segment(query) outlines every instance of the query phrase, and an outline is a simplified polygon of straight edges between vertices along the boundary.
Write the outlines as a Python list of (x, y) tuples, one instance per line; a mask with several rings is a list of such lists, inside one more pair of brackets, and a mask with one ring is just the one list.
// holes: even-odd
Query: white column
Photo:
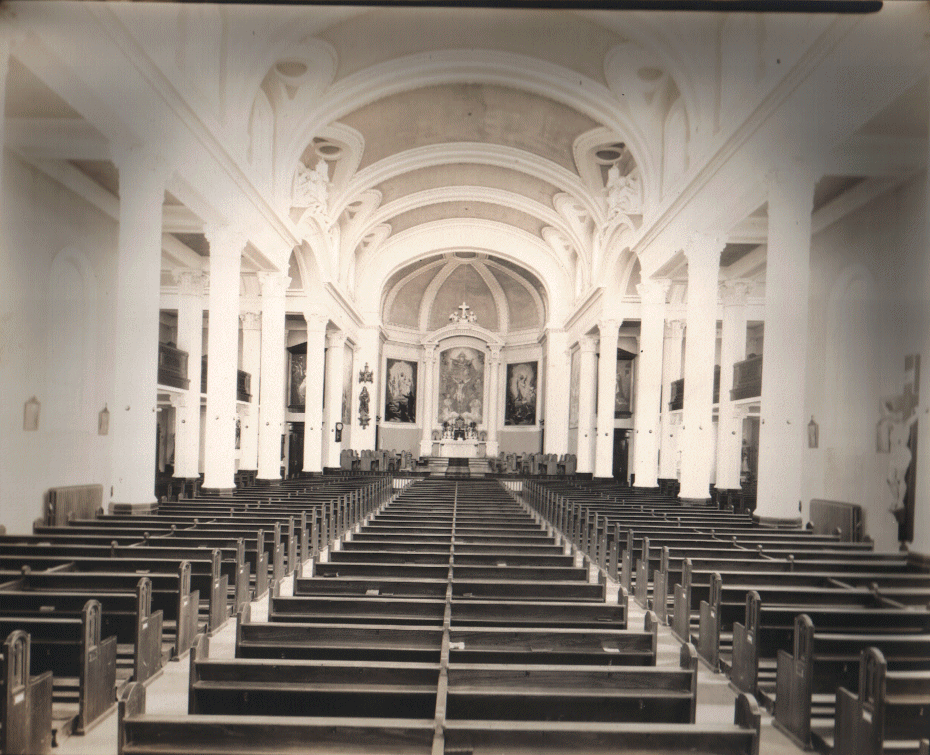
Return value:
[(486, 416), (487, 438), (486, 452), (487, 456), (497, 456), (499, 451), (498, 428), (501, 422), (500, 411), (500, 363), (501, 350), (497, 347), (490, 347), (488, 363), (489, 377), (489, 408)]
[(597, 431), (595, 449), (594, 477), (609, 478), (613, 475), (613, 450), (617, 357), (617, 343), (620, 320), (605, 319), (598, 322), (600, 332), (597, 389)]
[(432, 443), (431, 434), (435, 423), (436, 409), (436, 402), (433, 395), (434, 389), (434, 377), (436, 353), (436, 344), (426, 344), (424, 348), (424, 355), (422, 367), (423, 402), (421, 416), (422, 435), (420, 445), (420, 456), (429, 456), (432, 452)]
[(157, 370), (159, 336), (162, 209), (167, 169), (154, 155), (141, 149), (129, 149), (117, 156), (121, 187), (114, 327), (114, 400), (110, 429), (112, 436), (112, 490), (111, 505), (125, 511), (148, 508), (155, 500)]
[(6, 84), (8, 76), (10, 55), (13, 42), (13, 33), (9, 27), (10, 21), (8, 15), (10, 11), (0, 9), (0, 188), (2, 188), (2, 177), (3, 157), (5, 146), (5, 119), (3, 115), (5, 111)]
[[(921, 318), (918, 322), (924, 335), (920, 348), (921, 360), (919, 388), (919, 395), (917, 437), (917, 449), (915, 491), (915, 510), (913, 551), (930, 557), (930, 300), (930, 232), (930, 201), (925, 201), (925, 227), (924, 242), (926, 247), (924, 257), (925, 267), (923, 274), (922, 286), (916, 287), (923, 292), (923, 300), (917, 302)], [(930, 199), (930, 171), (927, 171), (925, 197)], [(928, 165), (930, 165), (930, 141), (928, 143)]]
[[(378, 406), (378, 388), (379, 383), (381, 334), (379, 326), (360, 328), (359, 333), (359, 347), (356, 353), (356, 363), (352, 381), (353, 425), (351, 437), (353, 449), (375, 449), (376, 417), (380, 414)], [(361, 403), (361, 395), (364, 388), (367, 393), (368, 399), (368, 420), (365, 427), (362, 426), (360, 413)], [(371, 382), (359, 383), (360, 374), (367, 369), (371, 374)]]
[(200, 433), (201, 364), (203, 340), (203, 307), (204, 277), (200, 271), (181, 271), (177, 276), (179, 302), (178, 311), (177, 346), (188, 354), (188, 378), (190, 382), (183, 401), (176, 404), (175, 462), (174, 477), (191, 479), (199, 477)]
[(285, 371), (286, 354), (285, 347), (285, 295), (291, 278), (276, 272), (258, 273), (262, 293), (261, 302), (262, 311), (261, 324), (261, 371), (259, 393), (258, 479), (266, 481), (281, 481), (281, 438), (284, 431)]
[(546, 399), (544, 453), (563, 455), (568, 449), (569, 402), (570, 388), (570, 356), (567, 346), (567, 333), (562, 329), (550, 329), (547, 334), (546, 351), (547, 364), (545, 393)]
[(733, 365), (746, 357), (746, 296), (752, 282), (745, 280), (728, 280), (721, 284), (723, 307), (721, 347), (721, 371), (718, 420), (717, 457), (715, 487), (719, 490), (739, 489), (742, 439), (742, 416), (735, 411), (735, 406), (730, 397), (730, 392), (733, 387)]
[(576, 472), (581, 473), (592, 473), (594, 469), (594, 442), (597, 431), (594, 413), (597, 372), (596, 371), (596, 358), (597, 340), (591, 336), (582, 336), (579, 340), (579, 395), (577, 461)]
[(230, 495), (235, 486), (235, 434), (238, 355), (239, 296), (240, 286), (241, 255), (246, 242), (244, 235), (228, 227), (209, 228), (206, 233), (210, 246), (210, 265), (206, 416), (203, 490)]
[(666, 323), (663, 351), (662, 386), (661, 407), (661, 434), (659, 479), (677, 479), (678, 425), (674, 424), (669, 406), (671, 398), (671, 383), (681, 378), (682, 342), (684, 331), (684, 320), (672, 320)]
[(327, 316), (308, 311), (304, 316), (307, 324), (307, 342), (304, 423), (304, 451), (303, 472), (314, 474), (321, 473), (323, 468), (323, 429), (324, 423), (323, 408), (324, 373), (326, 342), (326, 329), (328, 320)]
[(685, 251), (688, 261), (687, 316), (687, 332), (685, 346), (684, 401), (681, 439), (682, 461), (680, 499), (702, 502), (709, 500), (709, 486), (716, 436), (712, 422), (713, 382), (715, 361), (716, 319), (719, 266), (719, 256), (724, 244), (719, 238), (696, 235), (691, 238)]
[[(324, 443), (324, 467), (340, 467), (340, 452), (343, 446), (343, 441), (335, 442), (336, 424), (342, 422), (343, 377), (346, 336), (344, 332), (339, 331), (329, 334), (327, 340), (325, 390), (326, 439)], [(343, 428), (343, 440), (347, 429)], [(308, 363), (308, 373), (310, 367)]]
[(657, 280), (647, 279), (637, 286), (641, 300), (640, 353), (637, 362), (634, 426), (634, 451), (633, 466), (635, 487), (657, 487), (658, 456), (660, 425), (664, 325), (666, 298), (671, 282), (666, 279)]
[(765, 520), (799, 520), (803, 470), (803, 451), (807, 442), (806, 427), (807, 421), (805, 400), (810, 267), (811, 217), (813, 202), (814, 177), (807, 169), (797, 166), (774, 177), (769, 191), (768, 214), (768, 241), (759, 456), (759, 469), (756, 517)]
[(258, 312), (247, 311), (240, 314), (240, 320), (242, 332), (242, 353), (241, 358), (242, 370), (250, 375), (251, 398), (246, 415), (242, 422), (240, 442), (239, 466), (240, 470), (258, 470), (259, 427), (260, 417), (259, 403), (260, 399), (261, 359), (261, 331), (262, 315)]

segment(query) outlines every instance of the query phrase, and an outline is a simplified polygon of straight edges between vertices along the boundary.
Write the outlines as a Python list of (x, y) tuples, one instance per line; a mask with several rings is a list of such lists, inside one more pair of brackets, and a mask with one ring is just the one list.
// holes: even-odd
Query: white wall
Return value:
[[(0, 522), (12, 533), (30, 532), (33, 520), (41, 515), (44, 492), (50, 487), (100, 482), (104, 487), (104, 506), (108, 503), (110, 484), (110, 436), (98, 436), (98, 414), (107, 402), (112, 413), (112, 351), (117, 223), (42, 174), (7, 153), (3, 169), (2, 215), (0, 219), (0, 382), (3, 398), (0, 402)], [(23, 404), (33, 395), (42, 403), (38, 431), (23, 431)]]
[[(812, 238), (811, 278), (807, 381), (807, 415), (814, 418), (821, 430), (818, 449), (805, 449), (803, 489), (804, 517), (808, 516), (807, 504), (812, 497), (861, 503), (866, 512), (866, 531), (882, 549), (897, 549), (897, 524), (889, 510), (892, 500), (886, 480), (890, 454), (876, 452), (876, 432), (880, 399), (902, 392), (905, 354), (921, 352), (920, 307), (925, 306), (927, 293), (912, 285), (914, 280), (921, 280), (923, 260), (927, 247), (924, 239), (925, 177), (921, 175), (858, 210)], [(930, 354), (923, 353), (921, 369), (930, 369)], [(924, 513), (930, 508), (930, 500), (916, 502)]]

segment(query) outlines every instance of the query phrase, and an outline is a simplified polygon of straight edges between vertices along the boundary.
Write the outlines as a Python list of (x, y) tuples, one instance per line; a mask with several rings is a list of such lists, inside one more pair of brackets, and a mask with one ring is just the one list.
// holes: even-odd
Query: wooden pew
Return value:
[(497, 721), (447, 720), (437, 725), (436, 718), (374, 718), (200, 715), (172, 716), (145, 714), (145, 687), (133, 683), (124, 691), (119, 704), (118, 755), (154, 755), (170, 751), (176, 755), (194, 755), (208, 751), (214, 755), (242, 753), (242, 742), (248, 742), (249, 752), (261, 754), (299, 752), (309, 755), (370, 751), (385, 755), (425, 755), (436, 752), (470, 752), (474, 755), (583, 752), (593, 755), (638, 755), (649, 750), (670, 753), (711, 753), (715, 755), (759, 755), (760, 711), (752, 698), (742, 694), (736, 701), (733, 725), (661, 724), (553, 721)]
[(930, 671), (889, 671), (887, 662), (879, 649), (872, 647), (863, 651), (860, 663), (858, 695), (841, 686), (837, 691), (835, 727), (832, 744), (834, 752), (852, 755), (882, 755), (887, 752), (903, 755), (907, 753), (920, 754), (922, 746), (920, 740), (926, 742), (930, 732)]
[[(135, 594), (113, 593), (102, 595), (102, 622), (101, 633), (105, 636), (117, 636), (118, 653), (123, 649), (118, 646), (126, 646), (131, 654), (131, 677), (133, 681), (144, 682), (158, 672), (163, 666), (162, 641), (163, 612), (151, 610), (151, 582), (146, 576), (138, 581)], [(0, 594), (0, 621), (10, 623), (23, 618), (50, 617), (61, 618), (65, 617), (80, 618), (87, 600), (84, 594), (3, 590)]]
[(115, 701), (117, 639), (114, 635), (101, 640), (102, 612), (100, 603), (95, 600), (88, 600), (80, 618), (59, 617), (0, 617), (0, 634), (5, 635), (18, 629), (30, 634), (30, 671), (37, 676), (49, 670), (53, 677), (53, 745), (59, 735), (73, 731), (82, 734), (101, 719)]
[[(127, 611), (127, 596), (135, 595), (140, 575), (134, 573), (112, 572), (34, 572), (26, 567), (18, 577), (0, 585), (0, 599), (5, 591), (34, 593), (38, 602), (48, 594), (62, 595), (69, 593), (109, 605), (111, 595), (114, 612)], [(191, 590), (190, 562), (182, 562), (176, 574), (145, 574), (151, 585), (151, 608), (162, 612), (162, 627), (173, 631), (175, 658), (189, 650), (198, 629), (199, 590)], [(222, 603), (225, 609), (225, 595)]]
[(774, 722), (777, 727), (802, 746), (809, 747), (817, 743), (823, 746), (823, 733), (833, 733), (832, 721), (828, 729), (819, 730), (812, 727), (812, 718), (829, 719), (835, 715), (836, 690), (840, 687), (857, 690), (859, 678), (859, 663), (862, 651), (873, 645), (882, 651), (889, 669), (897, 671), (930, 670), (930, 634), (890, 635), (862, 634), (829, 634), (815, 631), (813, 623), (807, 615), (802, 614), (795, 622), (794, 654), (782, 651), (778, 653)]
[[(729, 673), (731, 683), (736, 689), (758, 695), (764, 665), (771, 674), (771, 683), (774, 684), (775, 661), (779, 650), (791, 651), (793, 645), (795, 618), (805, 612), (820, 629), (831, 632), (855, 632), (912, 634), (917, 633), (930, 633), (930, 612), (894, 608), (845, 606), (837, 607), (803, 603), (805, 595), (798, 595), (794, 604), (786, 606), (763, 604), (757, 591), (749, 591), (743, 609), (743, 622), (733, 621), (732, 655), (728, 659), (721, 654), (721, 664)], [(722, 616), (735, 607), (724, 604), (719, 609)]]
[(0, 659), (0, 751), (6, 755), (45, 755), (52, 750), (52, 673), (47, 671), (35, 676), (31, 675), (30, 650), (30, 639), (28, 633), (22, 630), (13, 630), (3, 643)]

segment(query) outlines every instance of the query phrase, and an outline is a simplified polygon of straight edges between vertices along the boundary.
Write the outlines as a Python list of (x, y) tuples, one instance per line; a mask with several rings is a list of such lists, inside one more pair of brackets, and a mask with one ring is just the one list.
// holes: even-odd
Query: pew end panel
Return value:
[(35, 676), (30, 676), (30, 639), (28, 634), (21, 630), (16, 630), (8, 636), (3, 645), (0, 661), (0, 682), (3, 686), (0, 702), (0, 750), (7, 755), (45, 755), (52, 750), (52, 671), (47, 671)]
[(163, 660), (162, 653), (163, 611), (151, 611), (152, 591), (151, 579), (143, 576), (137, 587), (136, 636), (132, 681), (143, 682), (151, 678), (161, 670)]
[(794, 655), (782, 650), (778, 650), (776, 678), (776, 696), (773, 714), (773, 724), (799, 746), (805, 749), (811, 749), (811, 707), (813, 691), (813, 658), (814, 626), (808, 615), (802, 614), (795, 619)]
[(78, 734), (84, 734), (99, 721), (115, 702), (117, 637), (113, 636), (101, 640), (102, 616), (102, 606), (97, 600), (90, 600), (82, 613), (83, 633), (80, 651), (81, 659), (79, 686), (81, 693), (79, 701), (79, 710), (74, 730)]
[(756, 694), (758, 685), (759, 655), (758, 643), (761, 608), (761, 601), (758, 592), (751, 590), (746, 597), (745, 624), (734, 623), (733, 636), (733, 648), (731, 664), (730, 681), (732, 686), (738, 691)]

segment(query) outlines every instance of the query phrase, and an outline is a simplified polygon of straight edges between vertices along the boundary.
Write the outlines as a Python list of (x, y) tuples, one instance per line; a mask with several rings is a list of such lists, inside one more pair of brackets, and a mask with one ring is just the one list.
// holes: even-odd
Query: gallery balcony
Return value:
[(177, 348), (173, 345), (168, 343), (159, 343), (158, 358), (158, 373), (157, 380), (158, 384), (183, 390), (188, 390), (190, 383), (188, 377), (188, 353)]
[(733, 388), (730, 392), (731, 401), (760, 397), (762, 380), (762, 355), (756, 355), (734, 364)]
[[(247, 403), (251, 401), (251, 393), (250, 389), (251, 383), (251, 374), (242, 370), (237, 370), (237, 401), (245, 402)], [(205, 394), (207, 391), (208, 355), (202, 356), (201, 385), (201, 392)]]
[[(670, 411), (682, 410), (684, 402), (684, 378), (670, 382), (671, 386), (669, 406)], [(720, 365), (715, 365), (714, 372), (712, 401), (715, 405), (719, 402), (720, 384)]]

